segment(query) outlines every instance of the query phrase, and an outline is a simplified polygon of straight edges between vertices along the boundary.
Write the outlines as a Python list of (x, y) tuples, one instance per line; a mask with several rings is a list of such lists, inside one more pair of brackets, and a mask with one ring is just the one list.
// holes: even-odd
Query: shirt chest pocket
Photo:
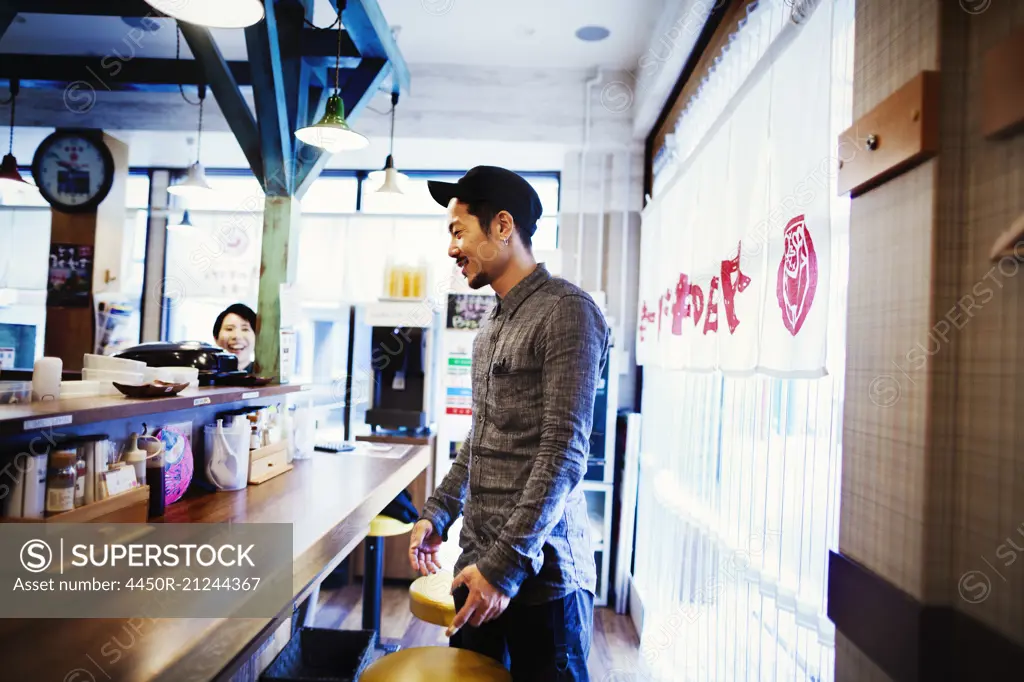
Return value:
[(496, 354), (490, 368), (488, 398), (489, 416), (493, 417), (494, 424), (503, 430), (520, 430), (537, 421), (542, 407), (542, 366), (539, 358), (525, 352), (514, 352)]

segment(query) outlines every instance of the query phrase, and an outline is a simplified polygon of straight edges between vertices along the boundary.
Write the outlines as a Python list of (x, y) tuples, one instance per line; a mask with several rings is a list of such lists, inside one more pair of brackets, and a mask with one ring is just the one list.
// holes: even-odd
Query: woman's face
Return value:
[(222, 324), (216, 343), (223, 349), (236, 355), (239, 359), (239, 369), (245, 368), (253, 361), (255, 348), (255, 333), (248, 321), (236, 314), (232, 313), (226, 316)]

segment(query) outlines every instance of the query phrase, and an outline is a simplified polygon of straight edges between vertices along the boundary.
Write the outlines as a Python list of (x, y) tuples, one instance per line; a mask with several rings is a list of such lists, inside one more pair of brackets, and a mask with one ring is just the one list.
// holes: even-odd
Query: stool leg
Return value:
[(367, 536), (366, 540), (363, 591), (362, 629), (367, 630), (373, 630), (380, 638), (380, 628), (383, 572), (384, 560), (384, 538)]

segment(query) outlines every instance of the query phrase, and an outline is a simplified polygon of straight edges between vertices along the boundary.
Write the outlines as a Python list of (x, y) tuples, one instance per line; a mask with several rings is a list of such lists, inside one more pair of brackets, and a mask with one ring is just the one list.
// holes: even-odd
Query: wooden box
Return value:
[(65, 512), (48, 515), (44, 518), (3, 518), (2, 522), (41, 523), (146, 523), (148, 519), (149, 501), (149, 485), (144, 485), (123, 493)]
[(250, 452), (249, 476), (248, 480), (249, 484), (261, 484), (294, 468), (287, 460), (288, 442), (284, 440), (276, 444), (257, 449)]

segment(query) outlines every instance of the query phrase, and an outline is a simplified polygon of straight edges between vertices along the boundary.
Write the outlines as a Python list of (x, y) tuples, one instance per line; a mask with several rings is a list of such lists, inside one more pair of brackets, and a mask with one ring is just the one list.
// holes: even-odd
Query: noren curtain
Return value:
[[(828, 550), (837, 548), (845, 333), (849, 199), (836, 196), (834, 167), (827, 183), (831, 226), (827, 376), (813, 380), (757, 376), (747, 378), (652, 367), (645, 369), (636, 546), (633, 583), (644, 607), (639, 680), (834, 680), (834, 628), (826, 616)], [(676, 167), (715, 147), (704, 140), (742, 87), (749, 92), (786, 45), (808, 37), (804, 32), (828, 32), (831, 69), (829, 126), (832, 141), (849, 126), (852, 109), (854, 0), (808, 1), (762, 0), (739, 29), (731, 51), (741, 59), (721, 66), (681, 118), (676, 133)], [(772, 78), (798, 93), (800, 73), (775, 70)], [(663, 177), (655, 180), (655, 191), (670, 182)]]

